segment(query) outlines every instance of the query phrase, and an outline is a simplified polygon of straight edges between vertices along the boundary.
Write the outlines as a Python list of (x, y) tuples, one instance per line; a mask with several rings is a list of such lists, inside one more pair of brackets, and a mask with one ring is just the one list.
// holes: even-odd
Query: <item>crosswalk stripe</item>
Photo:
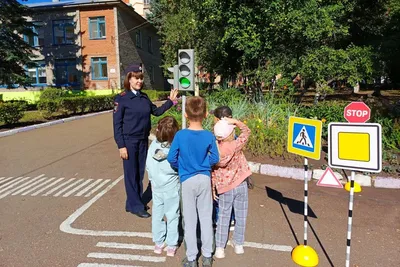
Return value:
[(4, 192), (1, 196), (0, 194), (0, 199), (1, 199), (5, 197), (11, 193), (16, 191), (17, 190), (26, 186), (27, 185), (31, 184), (38, 179), (44, 176), (44, 174), (40, 174), (42, 175), (37, 176), (25, 183), (23, 183), (23, 184)]
[(81, 182), (84, 179), (78, 179), (78, 180), (64, 188), (57, 193), (53, 195), (56, 197), (58, 197), (59, 196), (70, 188)]
[(107, 242), (98, 242), (96, 246), (98, 247), (111, 248), (123, 249), (142, 250), (154, 250), (154, 246), (150, 245), (131, 244), (127, 243), (123, 243)]
[(127, 265), (123, 265), (117, 264), (119, 265), (114, 264), (110, 264), (96, 263), (82, 263), (77, 266), (78, 267), (144, 267), (142, 266)]
[[(8, 186), (4, 187), (0, 190), (0, 193), (5, 191), (17, 185), (30, 178), (31, 177), (24, 177), (26, 178), (20, 177), (16, 178), (17, 179), (10, 181), (12, 182), (7, 183)], [(5, 183), (4, 185), (6, 185)]]
[(13, 193), (11, 194), (14, 195), (12, 196), (17, 195), (23, 192), (28, 189), (32, 186), (34, 186), (43, 181), (47, 179), (46, 178), (45, 176), (44, 178), (42, 178), (33, 182), (34, 183), (31, 183), (28, 185), (20, 189)]
[(111, 179), (106, 179), (108, 180), (105, 180), (99, 185), (87, 194), (86, 193), (85, 197), (88, 197), (98, 190), (103, 186), (109, 182), (110, 180)]
[(99, 179), (97, 180), (85, 188), (81, 190), (81, 191), (74, 195), (77, 196), (81, 196), (96, 185), (102, 181), (104, 179)]
[(69, 196), (80, 189), (81, 188), (92, 181), (94, 179), (89, 179), (87, 180), (78, 186), (74, 188), (68, 192), (63, 195), (63, 197), (67, 197)]
[(30, 195), (32, 196), (36, 196), (40, 193), (53, 186), (59, 182), (65, 179), (63, 176), (62, 178), (60, 178), (48, 185), (35, 192)]
[(4, 179), (6, 177), (0, 177), (0, 181)]
[(54, 180), (57, 177), (51, 177), (53, 178), (47, 179), (45, 181), (30, 189), (21, 194), (22, 195), (26, 195), (41, 187)]
[(44, 194), (41, 195), (43, 196), (47, 196), (51, 194), (63, 186), (66, 185), (71, 182), (75, 180), (77, 178), (72, 178), (68, 180), (52, 189), (51, 190)]
[(0, 182), (0, 184), (4, 184), (4, 183), (13, 179), (15, 177), (11, 177), (5, 178), (4, 176), (5, 179)]
[(122, 260), (133, 261), (155, 262), (165, 262), (167, 258), (163, 257), (149, 256), (136, 255), (126, 254), (106, 253), (90, 253), (86, 256), (89, 258), (108, 259)]

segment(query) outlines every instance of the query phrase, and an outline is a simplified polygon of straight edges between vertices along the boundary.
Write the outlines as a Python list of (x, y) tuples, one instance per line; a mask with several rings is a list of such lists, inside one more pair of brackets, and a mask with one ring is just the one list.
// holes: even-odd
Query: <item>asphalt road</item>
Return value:
[[(0, 138), (0, 266), (47, 266), (113, 267), (120, 266), (179, 266), (184, 254), (184, 248), (180, 247), (175, 258), (168, 258), (164, 255), (156, 255), (152, 252), (151, 219), (141, 219), (124, 211), (125, 194), (122, 176), (122, 166), (112, 135), (111, 114), (97, 116)], [(255, 188), (249, 192), (250, 208), (247, 227), (245, 255), (235, 255), (231, 247), (227, 247), (225, 259), (215, 261), (213, 266), (262, 266), (281, 267), (296, 266), (291, 259), (290, 249), (303, 242), (303, 182), (281, 178), (254, 175)], [(364, 188), (355, 197), (351, 253), (351, 266), (365, 267), (376, 266), (383, 267), (400, 266), (400, 195), (398, 190)], [(340, 189), (318, 187), (310, 182), (309, 191), (310, 222), (308, 243), (318, 252), (321, 266), (344, 266), (346, 246), (348, 192)]]

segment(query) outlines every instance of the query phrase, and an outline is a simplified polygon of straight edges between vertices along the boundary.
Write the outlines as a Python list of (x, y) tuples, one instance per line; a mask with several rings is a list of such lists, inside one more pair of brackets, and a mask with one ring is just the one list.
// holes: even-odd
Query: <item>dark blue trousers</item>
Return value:
[(128, 159), (123, 161), (124, 175), (124, 179), (127, 198), (126, 203), (126, 210), (129, 211), (136, 212), (144, 210), (144, 205), (142, 201), (143, 189), (143, 180), (144, 176), (147, 153), (148, 147), (148, 139), (138, 140), (125, 140), (125, 144), (128, 152)]

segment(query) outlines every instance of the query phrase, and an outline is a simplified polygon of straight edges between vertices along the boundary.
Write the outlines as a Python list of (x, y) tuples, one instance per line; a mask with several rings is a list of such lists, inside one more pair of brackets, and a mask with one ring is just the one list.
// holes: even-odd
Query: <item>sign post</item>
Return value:
[(330, 167), (351, 170), (351, 175), (350, 182), (345, 185), (346, 190), (350, 191), (348, 215), (348, 224), (346, 248), (346, 267), (350, 267), (350, 259), (351, 237), (353, 209), (355, 186), (358, 192), (361, 191), (361, 187), (355, 183), (355, 170), (380, 173), (382, 166), (382, 132), (381, 125), (376, 123), (364, 123), (370, 119), (370, 108), (362, 102), (351, 102), (344, 110), (344, 117), (350, 123), (337, 123), (333, 122), (328, 125), (328, 164)]
[(318, 120), (313, 120), (295, 117), (290, 117), (289, 121), (287, 146), (288, 152), (296, 154), (304, 157), (304, 241), (303, 245), (300, 245), (295, 248), (292, 253), (292, 260), (297, 264), (301, 266), (317, 266), (319, 261), (316, 251), (307, 244), (308, 214), (308, 158), (316, 159), (320, 159), (321, 149), (321, 144), (322, 122)]

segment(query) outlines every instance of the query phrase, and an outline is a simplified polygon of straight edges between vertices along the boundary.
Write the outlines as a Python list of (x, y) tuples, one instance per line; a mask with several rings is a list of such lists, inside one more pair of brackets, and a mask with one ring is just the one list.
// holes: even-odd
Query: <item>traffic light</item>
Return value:
[(179, 90), (186, 91), (194, 91), (195, 89), (195, 85), (194, 74), (195, 70), (194, 59), (194, 50), (192, 49), (181, 49), (179, 50), (178, 51), (178, 64)]
[(168, 72), (169, 70), (172, 74), (173, 72), (173, 79), (167, 79), (167, 82), (172, 85), (173, 85), (173, 89), (174, 89), (178, 88), (179, 84), (179, 79), (178, 75), (179, 77), (178, 65), (174, 65), (173, 67), (168, 68)]

